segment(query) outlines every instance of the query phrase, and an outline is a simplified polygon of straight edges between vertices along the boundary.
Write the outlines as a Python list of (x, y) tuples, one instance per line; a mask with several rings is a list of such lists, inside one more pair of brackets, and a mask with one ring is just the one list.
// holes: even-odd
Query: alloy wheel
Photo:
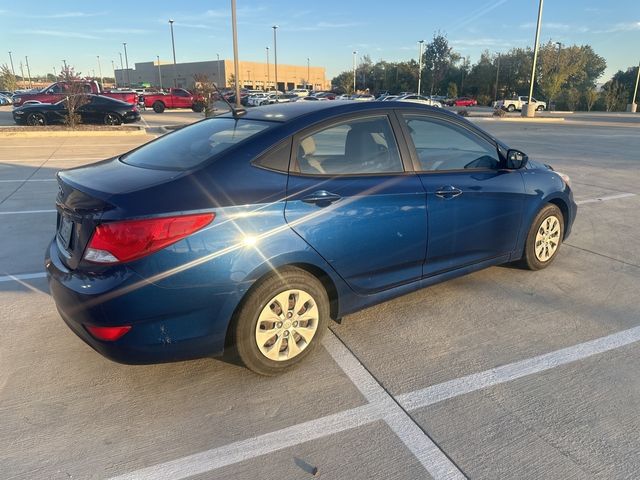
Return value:
[(534, 250), (537, 259), (541, 262), (546, 262), (552, 258), (559, 246), (560, 242), (560, 233), (561, 229), (560, 225), (560, 221), (556, 216), (552, 215), (543, 220), (536, 234)]
[(255, 340), (259, 350), (264, 356), (273, 361), (284, 361), (292, 359), (301, 353), (311, 342), (318, 328), (319, 320), (319, 312), (315, 301), (310, 294), (302, 290), (287, 290), (278, 294), (270, 300), (262, 310), (258, 318), (255, 331)]

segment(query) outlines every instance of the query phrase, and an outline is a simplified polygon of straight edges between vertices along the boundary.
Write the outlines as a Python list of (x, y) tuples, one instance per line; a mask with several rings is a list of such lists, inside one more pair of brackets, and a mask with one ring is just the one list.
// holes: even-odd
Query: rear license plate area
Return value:
[(62, 214), (60, 221), (60, 223), (57, 235), (58, 235), (58, 239), (63, 248), (69, 251), (71, 244), (71, 240), (73, 229), (73, 221), (68, 217)]

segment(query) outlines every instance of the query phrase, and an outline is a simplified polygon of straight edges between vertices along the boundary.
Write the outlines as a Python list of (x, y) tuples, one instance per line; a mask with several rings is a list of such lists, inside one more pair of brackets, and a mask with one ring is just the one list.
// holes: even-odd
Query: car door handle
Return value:
[(462, 194), (462, 190), (452, 186), (446, 186), (442, 187), (435, 191), (435, 195), (441, 198), (447, 199), (454, 198)]
[(312, 193), (302, 198), (302, 201), (306, 203), (318, 204), (322, 206), (322, 204), (328, 205), (341, 199), (341, 196), (324, 190), (320, 190)]

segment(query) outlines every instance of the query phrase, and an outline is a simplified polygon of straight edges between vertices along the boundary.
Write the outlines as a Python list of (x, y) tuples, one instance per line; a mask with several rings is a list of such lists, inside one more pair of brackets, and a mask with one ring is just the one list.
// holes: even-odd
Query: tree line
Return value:
[[(533, 53), (532, 48), (513, 48), (504, 53), (491, 53), (486, 49), (474, 64), (454, 50), (443, 33), (437, 33), (430, 42), (426, 43), (422, 59), (421, 91), (422, 95), (471, 96), (477, 99), (480, 105), (490, 105), (494, 100), (528, 94), (530, 82)], [(598, 90), (597, 83), (606, 68), (606, 61), (588, 45), (565, 45), (550, 41), (540, 46), (534, 88), (534, 97), (555, 105), (558, 110), (604, 110), (608, 111), (625, 110), (626, 104), (631, 103), (638, 66), (630, 67), (625, 71), (619, 71)], [(419, 63), (414, 59), (400, 62), (374, 61), (366, 54), (356, 66), (356, 90), (377, 93), (386, 91), (395, 93), (417, 91)], [(331, 81), (336, 91), (349, 93), (353, 91), (353, 69), (339, 74)]]

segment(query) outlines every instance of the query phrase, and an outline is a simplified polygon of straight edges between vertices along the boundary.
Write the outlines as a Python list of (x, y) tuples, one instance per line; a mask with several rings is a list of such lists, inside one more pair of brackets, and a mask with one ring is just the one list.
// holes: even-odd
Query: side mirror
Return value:
[(521, 169), (527, 164), (528, 160), (528, 156), (524, 153), (518, 150), (510, 149), (507, 153), (507, 169)]

